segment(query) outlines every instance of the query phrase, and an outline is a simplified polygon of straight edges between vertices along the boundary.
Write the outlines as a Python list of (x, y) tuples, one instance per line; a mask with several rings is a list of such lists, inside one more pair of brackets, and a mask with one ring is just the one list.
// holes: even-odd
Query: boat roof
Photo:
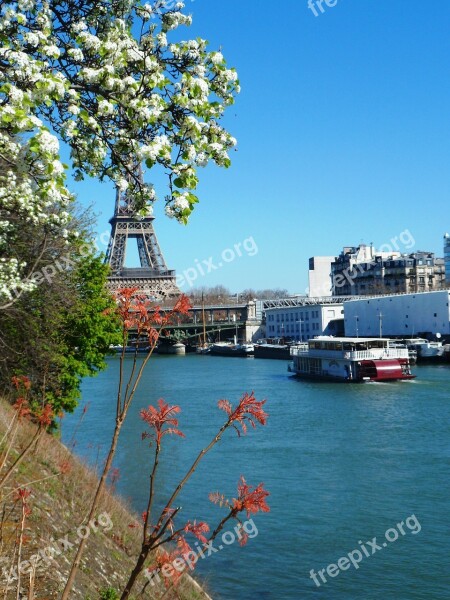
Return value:
[(376, 338), (354, 337), (339, 337), (323, 336), (319, 336), (309, 340), (310, 341), (318, 341), (339, 342), (362, 343), (366, 342), (383, 341), (393, 341), (389, 338), (382, 338), (378, 337)]

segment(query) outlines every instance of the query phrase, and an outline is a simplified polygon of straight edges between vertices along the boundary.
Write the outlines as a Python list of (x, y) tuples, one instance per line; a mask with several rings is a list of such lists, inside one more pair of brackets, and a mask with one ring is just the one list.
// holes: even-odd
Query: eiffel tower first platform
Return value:
[[(176, 284), (176, 274), (174, 270), (168, 270), (153, 227), (154, 216), (148, 216), (143, 218), (137, 217), (133, 207), (133, 200), (127, 192), (122, 192), (117, 188), (114, 217), (109, 221), (112, 228), (105, 263), (109, 264), (111, 271), (108, 280), (108, 289), (114, 293), (120, 289), (133, 287), (137, 288), (137, 293), (145, 295), (154, 300), (158, 300), (179, 295), (180, 291)], [(125, 267), (125, 258), (128, 239), (136, 239), (141, 267)], [(142, 182), (142, 168), (137, 167), (139, 176)]]

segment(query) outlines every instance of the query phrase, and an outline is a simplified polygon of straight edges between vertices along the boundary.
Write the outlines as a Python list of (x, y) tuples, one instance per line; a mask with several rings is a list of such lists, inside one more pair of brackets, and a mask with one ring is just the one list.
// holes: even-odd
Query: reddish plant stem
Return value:
[[(114, 457), (120, 432), (123, 422), (120, 418), (116, 419), (116, 424), (108, 456), (93, 500), (91, 506), (87, 519), (89, 523), (94, 517), (104, 489), (106, 480)], [(77, 573), (87, 541), (86, 537), (81, 540), (76, 555), (72, 564), (70, 573), (60, 600), (68, 600)]]
[(16, 600), (20, 600), (21, 594), (20, 595), (21, 575), (21, 567), (20, 569), (22, 554), (23, 538), (25, 526), (26, 512), (26, 506), (24, 498), (22, 498), (22, 514), (20, 530), (18, 550), (17, 567), (17, 583)]
[(19, 425), (19, 421), (18, 419), (12, 431), (11, 438), (9, 442), (4, 456), (2, 462), (0, 466), (0, 471), (2, 470), (6, 463), (9, 456), (9, 454), (13, 445), (18, 431)]
[(2, 446), (5, 441), (15, 422), (16, 418), (18, 418), (18, 412), (14, 413), (13, 417), (2, 439), (0, 442), (0, 446)]
[[(120, 363), (119, 386), (118, 393), (116, 423), (107, 460), (97, 487), (96, 493), (91, 506), (88, 517), (88, 521), (93, 519), (101, 498), (117, 447), (119, 437), (123, 423), (125, 420), (130, 406), (146, 366), (152, 355), (159, 337), (159, 335), (154, 341), (149, 352), (143, 362), (139, 370), (134, 383), (128, 397), (124, 395), (122, 404), (123, 375), (125, 356), (125, 343), (122, 351)], [(62, 595), (60, 600), (68, 600), (77, 574), (87, 541), (87, 539), (82, 539), (79, 545)], [(135, 367), (133, 367), (126, 389), (129, 390), (131, 378), (135, 371)], [(134, 358), (135, 364), (137, 361), (137, 352)]]
[(238, 511), (235, 509), (231, 509), (229, 514), (221, 520), (219, 524), (209, 538), (208, 542), (214, 541), (214, 540), (229, 520), (236, 517)]
[(199, 463), (202, 459), (220, 440), (226, 429), (232, 425), (232, 420), (228, 419), (226, 423), (222, 426), (217, 434), (207, 446), (200, 451), (194, 462), (173, 493), (162, 512), (156, 525), (154, 526), (153, 531), (148, 539), (144, 539), (139, 557), (121, 596), (121, 600), (126, 600), (128, 599), (137, 579), (144, 567), (149, 553), (162, 543), (155, 544), (162, 536), (167, 528), (169, 520), (163, 525), (165, 515), (169, 514), (172, 505), (183, 488), (195, 471)]
[(150, 476), (150, 483), (149, 498), (144, 526), (143, 537), (143, 544), (146, 541), (148, 533), (148, 527), (151, 520), (151, 514), (154, 495), (154, 484), (156, 473), (158, 467), (159, 461), (159, 455), (161, 446), (158, 442), (156, 445), (155, 456), (152, 472)]
[(10, 477), (14, 471), (23, 461), (32, 449), (33, 445), (38, 443), (42, 434), (44, 430), (40, 426), (36, 432), (29, 444), (17, 458), (16, 460), (7, 471), (0, 480), (0, 489)]

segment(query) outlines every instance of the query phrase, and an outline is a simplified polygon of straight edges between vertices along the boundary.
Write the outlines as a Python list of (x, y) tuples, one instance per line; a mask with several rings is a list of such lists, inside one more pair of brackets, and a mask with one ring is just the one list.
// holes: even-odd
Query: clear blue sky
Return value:
[[(448, 200), (450, 196), (450, 1), (439, 0), (429, 3), (417, 0), (340, 0), (317, 17), (308, 9), (307, 0), (285, 0), (281, 2), (243, 2), (239, 0), (188, 0), (186, 9), (193, 14), (193, 27), (182, 30), (183, 38), (200, 36), (210, 40), (211, 50), (221, 48), (230, 65), (238, 69), (243, 90), (235, 106), (230, 109), (224, 124), (240, 142), (229, 170), (212, 167), (200, 171), (199, 204), (186, 228), (164, 217), (162, 200), (157, 203), (155, 228), (169, 267), (181, 272), (212, 256), (218, 265), (223, 251), (252, 236), (259, 250), (252, 258), (247, 254), (196, 280), (196, 285), (215, 285), (221, 282), (235, 292), (245, 288), (282, 287), (301, 294), (307, 286), (308, 258), (313, 255), (335, 255), (346, 245), (373, 242), (378, 248), (408, 229), (416, 240), (415, 250), (431, 250), (442, 256), (442, 236), (450, 227)], [(83, 204), (95, 203), (99, 232), (107, 231), (114, 204), (113, 187), (90, 180), (73, 186)], [(161, 178), (151, 175), (162, 199), (165, 193)]]

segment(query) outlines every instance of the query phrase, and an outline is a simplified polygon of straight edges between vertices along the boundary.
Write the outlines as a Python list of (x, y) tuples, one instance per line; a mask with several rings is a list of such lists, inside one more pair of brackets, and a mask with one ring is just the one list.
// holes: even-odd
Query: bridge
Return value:
[[(255, 300), (246, 303), (226, 304), (218, 304), (192, 307), (186, 316), (180, 316), (175, 324), (171, 324), (167, 329), (170, 337), (174, 339), (183, 339), (195, 342), (203, 337), (204, 330), (206, 330), (207, 338), (211, 341), (223, 341), (235, 336), (242, 341), (255, 341), (265, 335), (262, 329), (262, 315)], [(161, 312), (167, 312), (172, 309), (163, 307)]]

